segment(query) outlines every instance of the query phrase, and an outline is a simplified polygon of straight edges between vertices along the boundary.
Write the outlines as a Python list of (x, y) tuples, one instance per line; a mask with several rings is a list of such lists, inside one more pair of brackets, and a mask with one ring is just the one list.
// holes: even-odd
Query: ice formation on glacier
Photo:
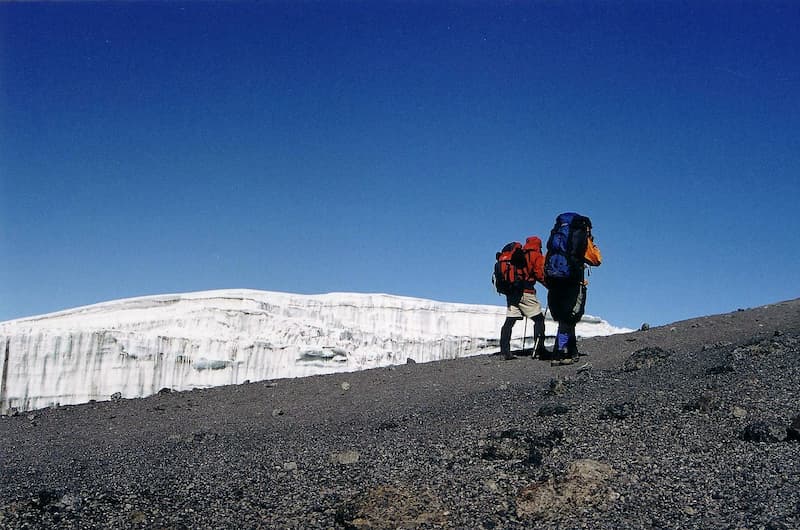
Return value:
[[(424, 362), (496, 352), (499, 329), (505, 314), (504, 306), (468, 305), (381, 294), (334, 293), (319, 295), (300, 295), (252, 290), (220, 290), (181, 294), (150, 296), (115, 301), (0, 323), (0, 351), (2, 366), (0, 385), (0, 413), (108, 399), (114, 393), (126, 398), (149, 396), (166, 387), (177, 391), (260, 380), (297, 377), (370, 368), (415, 361)], [(597, 317), (585, 316), (576, 331), (583, 337), (630, 331), (612, 326)], [(524, 325), (514, 329), (516, 346), (520, 347)], [(554, 334), (556, 324), (548, 319), (547, 334)]]

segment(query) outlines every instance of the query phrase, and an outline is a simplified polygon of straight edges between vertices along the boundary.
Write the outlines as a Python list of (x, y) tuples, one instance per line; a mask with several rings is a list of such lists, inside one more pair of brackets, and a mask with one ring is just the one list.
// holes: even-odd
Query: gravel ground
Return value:
[(254, 528), (299, 529), (384, 528), (735, 528), (800, 529), (800, 299), (768, 306), (690, 320), (639, 332), (581, 341), (586, 356), (577, 364), (562, 367), (522, 356), (510, 362), (487, 356), (301, 379), (269, 381), (180, 393), (164, 391), (155, 397), (47, 409), (0, 418), (0, 528)]

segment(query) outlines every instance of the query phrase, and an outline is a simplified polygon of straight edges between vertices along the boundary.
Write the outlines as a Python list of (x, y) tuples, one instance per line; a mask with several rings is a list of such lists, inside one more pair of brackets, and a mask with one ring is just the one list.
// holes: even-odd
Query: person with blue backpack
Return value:
[(602, 261), (602, 255), (593, 241), (591, 218), (572, 212), (566, 212), (558, 216), (547, 242), (547, 253), (545, 257), (544, 271), (548, 294), (548, 307), (554, 320), (558, 323), (558, 328), (552, 356), (563, 364), (575, 362), (580, 354), (577, 348), (576, 325), (584, 314), (588, 282), (585, 277), (585, 266), (599, 266)]

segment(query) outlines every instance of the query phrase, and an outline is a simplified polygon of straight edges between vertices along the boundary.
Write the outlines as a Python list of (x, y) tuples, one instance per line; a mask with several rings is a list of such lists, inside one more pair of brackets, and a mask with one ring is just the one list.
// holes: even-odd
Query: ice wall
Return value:
[[(184, 390), (253, 381), (365, 369), (407, 362), (408, 358), (421, 362), (468, 356), (497, 351), (497, 337), (506, 311), (503, 306), (468, 305), (378, 294), (335, 293), (323, 295), (301, 295), (249, 290), (222, 290), (119, 300), (41, 316), (0, 323), (0, 350), (3, 364), (0, 374), (0, 413), (108, 399), (115, 394), (127, 398), (151, 395), (163, 388)], [(587, 316), (578, 326), (579, 336), (603, 335), (626, 330), (614, 327), (599, 318)], [(519, 348), (524, 327), (521, 323), (515, 327), (515, 339)], [(548, 333), (555, 333), (555, 324), (548, 320)]]

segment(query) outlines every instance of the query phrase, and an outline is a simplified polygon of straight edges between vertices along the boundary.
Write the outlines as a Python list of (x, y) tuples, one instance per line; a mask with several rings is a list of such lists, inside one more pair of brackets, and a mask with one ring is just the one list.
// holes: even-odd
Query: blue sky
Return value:
[(305, 293), (340, 291), (381, 292), (456, 302), (502, 304), (489, 282), (495, 252), (506, 242), (537, 234), (545, 239), (558, 212), (577, 211), (591, 217), (606, 262), (592, 273), (587, 312), (624, 326), (652, 325), (800, 297), (797, 203), (800, 193), (800, 8), (797, 2), (467, 2), (62, 3), (0, 4), (0, 321), (131, 296), (238, 287)]

